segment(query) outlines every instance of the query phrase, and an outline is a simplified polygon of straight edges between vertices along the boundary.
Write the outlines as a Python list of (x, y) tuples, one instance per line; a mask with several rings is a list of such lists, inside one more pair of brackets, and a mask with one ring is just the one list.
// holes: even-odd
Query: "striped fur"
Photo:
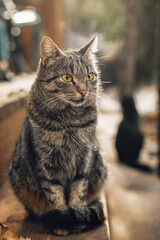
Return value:
[[(37, 216), (58, 235), (64, 235), (69, 233), (85, 231), (95, 227), (102, 223), (104, 219), (103, 207), (98, 198), (98, 192), (101, 190), (106, 178), (106, 169), (100, 155), (96, 139), (97, 107), (97, 96), (100, 84), (99, 73), (96, 63), (95, 53), (95, 39), (79, 50), (67, 51), (62, 51), (47, 37), (43, 37), (41, 44), (41, 57), (37, 73), (37, 77), (33, 85), (28, 98), (27, 110), (27, 114), (19, 140), (17, 142), (9, 170), (9, 177), (11, 185), (17, 196), (29, 212)], [(71, 82), (66, 82), (60, 77), (64, 74), (69, 74), (73, 77)], [(86, 75), (93, 72), (94, 78), (90, 81), (86, 81)], [(88, 200), (91, 193), (93, 196), (94, 201)]]

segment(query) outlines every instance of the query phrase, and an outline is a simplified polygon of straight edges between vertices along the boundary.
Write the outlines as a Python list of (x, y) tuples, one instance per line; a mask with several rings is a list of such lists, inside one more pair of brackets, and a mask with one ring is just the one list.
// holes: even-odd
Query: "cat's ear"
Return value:
[(96, 35), (91, 41), (79, 50), (79, 53), (82, 55), (86, 55), (90, 56), (92, 54), (96, 53), (98, 50), (98, 39)]
[(49, 58), (54, 58), (60, 56), (64, 55), (63, 54), (56, 44), (52, 41), (52, 39), (46, 36), (44, 36), (41, 41), (40, 46), (40, 51), (42, 62), (44, 62)]

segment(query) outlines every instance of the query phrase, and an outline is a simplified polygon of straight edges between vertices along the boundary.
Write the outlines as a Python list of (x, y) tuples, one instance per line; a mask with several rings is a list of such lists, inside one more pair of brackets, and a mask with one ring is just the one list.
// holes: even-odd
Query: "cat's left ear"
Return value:
[(79, 52), (81, 55), (85, 55), (90, 56), (92, 54), (96, 53), (98, 50), (98, 39), (96, 35), (91, 41), (79, 50)]

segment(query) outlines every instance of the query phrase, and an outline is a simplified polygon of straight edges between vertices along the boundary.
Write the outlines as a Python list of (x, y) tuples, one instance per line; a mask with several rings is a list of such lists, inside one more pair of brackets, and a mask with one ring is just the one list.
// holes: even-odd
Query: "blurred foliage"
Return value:
[(103, 0), (66, 0), (66, 11), (68, 22), (68, 24), (73, 31), (81, 33), (87, 36), (88, 36), (94, 32), (98, 32), (101, 33), (106, 41), (114, 41), (120, 36), (123, 29), (125, 5), (123, 0), (107, 0), (109, 1)]
[(157, 0), (140, 0), (138, 3), (138, 47), (138, 52), (136, 68), (136, 79), (137, 83), (139, 83), (143, 82), (147, 83), (153, 80), (154, 75), (155, 63), (155, 56), (156, 36), (156, 4)]
[[(126, 1), (130, 1), (128, 0), (66, 0), (66, 7), (67, 27), (73, 32), (87, 36), (89, 36), (94, 33), (97, 32), (102, 34), (104, 41), (110, 41), (114, 42), (123, 35), (125, 38), (125, 32), (126, 8)], [(135, 81), (138, 83), (149, 82), (153, 80), (154, 71), (155, 63), (155, 48), (156, 14), (156, 2), (159, 0), (138, 0), (137, 22), (138, 42), (138, 49), (135, 49), (136, 53), (137, 53)]]

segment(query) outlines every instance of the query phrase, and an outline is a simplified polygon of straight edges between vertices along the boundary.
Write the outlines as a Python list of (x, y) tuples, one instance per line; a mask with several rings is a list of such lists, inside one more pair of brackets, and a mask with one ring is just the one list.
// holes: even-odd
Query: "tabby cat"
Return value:
[(24, 205), (30, 214), (39, 217), (44, 224), (54, 231), (53, 233), (60, 235), (85, 231), (94, 228), (102, 223), (105, 218), (102, 204), (99, 200), (99, 193), (104, 185), (106, 177), (106, 169), (101, 157), (96, 139), (97, 107), (97, 96), (100, 86), (100, 80), (95, 53), (97, 48), (97, 38), (92, 39), (89, 43), (79, 50), (71, 50), (61, 51), (49, 37), (43, 37), (40, 47), (41, 56), (37, 72), (37, 76), (29, 94), (27, 105), (27, 114), (19, 140), (17, 141), (11, 164), (9, 170), (9, 177), (12, 188), (19, 199)]

